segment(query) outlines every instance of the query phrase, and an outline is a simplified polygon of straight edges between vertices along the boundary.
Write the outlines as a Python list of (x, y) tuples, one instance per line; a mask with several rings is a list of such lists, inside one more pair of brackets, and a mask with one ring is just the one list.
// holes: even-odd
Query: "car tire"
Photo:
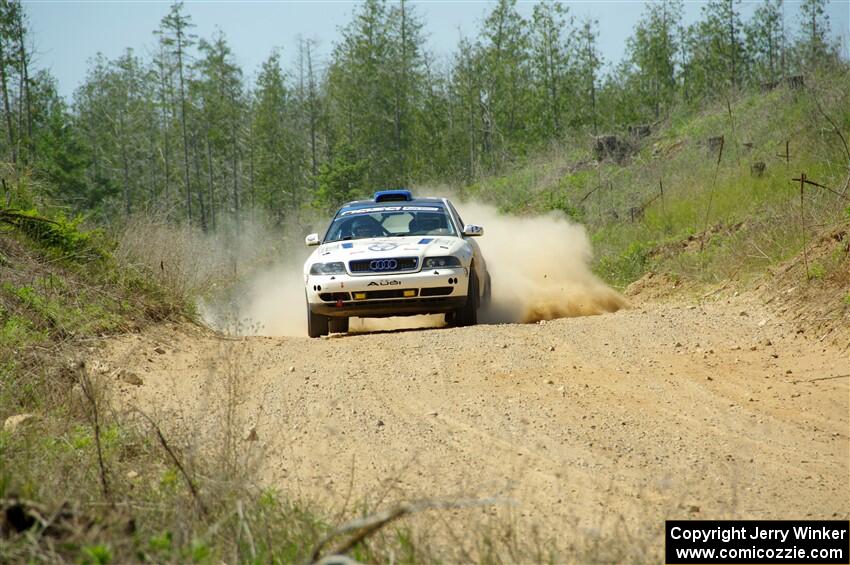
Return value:
[(329, 334), (329, 318), (312, 312), (309, 303), (307, 303), (308, 332), (308, 336), (312, 338), (317, 338)]
[(481, 307), (485, 309), (491, 305), (492, 295), (492, 281), (490, 276), (488, 272), (487, 277), (487, 281), (485, 287), (484, 292), (481, 303)]
[(470, 275), (467, 293), (467, 301), (465, 305), (455, 311), (453, 325), (458, 326), (471, 326), (477, 324), (477, 314), (479, 302), (478, 285), (478, 280), (474, 268), (470, 266)]
[(347, 333), (349, 330), (349, 318), (345, 317), (335, 318), (329, 318), (329, 331), (332, 333)]

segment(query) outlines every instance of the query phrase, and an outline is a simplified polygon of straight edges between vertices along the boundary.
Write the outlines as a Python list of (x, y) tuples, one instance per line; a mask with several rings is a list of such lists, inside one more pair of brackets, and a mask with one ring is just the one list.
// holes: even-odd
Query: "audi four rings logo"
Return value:
[(385, 259), (381, 260), (372, 260), (369, 265), (371, 271), (387, 271), (396, 270), (398, 266), (397, 260), (393, 259)]

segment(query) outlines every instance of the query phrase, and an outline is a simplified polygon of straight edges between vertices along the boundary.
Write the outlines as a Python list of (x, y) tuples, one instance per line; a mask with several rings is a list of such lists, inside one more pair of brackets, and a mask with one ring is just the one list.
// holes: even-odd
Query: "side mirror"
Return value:
[(311, 246), (316, 246), (320, 244), (320, 241), (319, 236), (316, 232), (311, 234), (307, 235), (305, 239), (305, 242), (308, 247)]
[(463, 235), (468, 236), (475, 237), (484, 235), (484, 227), (472, 224), (467, 224), (463, 229)]

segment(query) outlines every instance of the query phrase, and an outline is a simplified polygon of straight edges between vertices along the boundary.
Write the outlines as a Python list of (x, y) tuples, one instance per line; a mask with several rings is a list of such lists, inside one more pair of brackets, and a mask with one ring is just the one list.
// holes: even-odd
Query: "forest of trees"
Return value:
[(51, 189), (53, 198), (72, 210), (115, 220), (146, 209), (211, 230), (222, 220), (261, 210), (279, 222), (306, 206), (323, 208), (379, 188), (426, 181), (471, 182), (539, 149), (576, 135), (602, 133), (662, 119), (677, 105), (694, 106), (818, 69), (847, 65), (831, 32), (824, 0), (804, 0), (791, 10), (779, 0), (764, 0), (744, 22), (738, 0), (708, 0), (695, 24), (684, 23), (682, 0), (648, 3), (627, 44), (622, 62), (603, 62), (598, 45), (598, 22), (575, 19), (566, 5), (540, 1), (526, 20), (516, 9), (516, 0), (494, 1), (474, 37), (462, 39), (446, 64), (427, 51), (423, 17), (408, 1), (367, 0), (357, 5), (329, 56), (319, 60), (315, 40), (299, 39), (293, 65), (284, 67), (280, 51), (272, 52), (249, 83), (223, 33), (199, 38), (182, 3), (174, 3), (152, 36), (155, 55), (145, 59), (129, 48), (114, 61), (97, 55), (70, 103), (58, 94), (56, 81), (47, 71), (34, 69), (28, 19), (21, 1), (3, 1), (0, 16), (0, 111), (0, 154), (9, 174), (27, 174)]

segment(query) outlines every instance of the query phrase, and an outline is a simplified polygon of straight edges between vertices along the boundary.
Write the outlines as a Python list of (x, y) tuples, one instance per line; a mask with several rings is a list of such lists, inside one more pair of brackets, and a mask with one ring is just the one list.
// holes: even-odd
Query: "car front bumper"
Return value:
[(466, 304), (469, 272), (465, 267), (432, 269), (413, 273), (351, 276), (347, 274), (339, 275), (308, 275), (305, 279), (308, 305), (313, 313), (331, 317), (381, 317), (444, 313), (460, 308)]

